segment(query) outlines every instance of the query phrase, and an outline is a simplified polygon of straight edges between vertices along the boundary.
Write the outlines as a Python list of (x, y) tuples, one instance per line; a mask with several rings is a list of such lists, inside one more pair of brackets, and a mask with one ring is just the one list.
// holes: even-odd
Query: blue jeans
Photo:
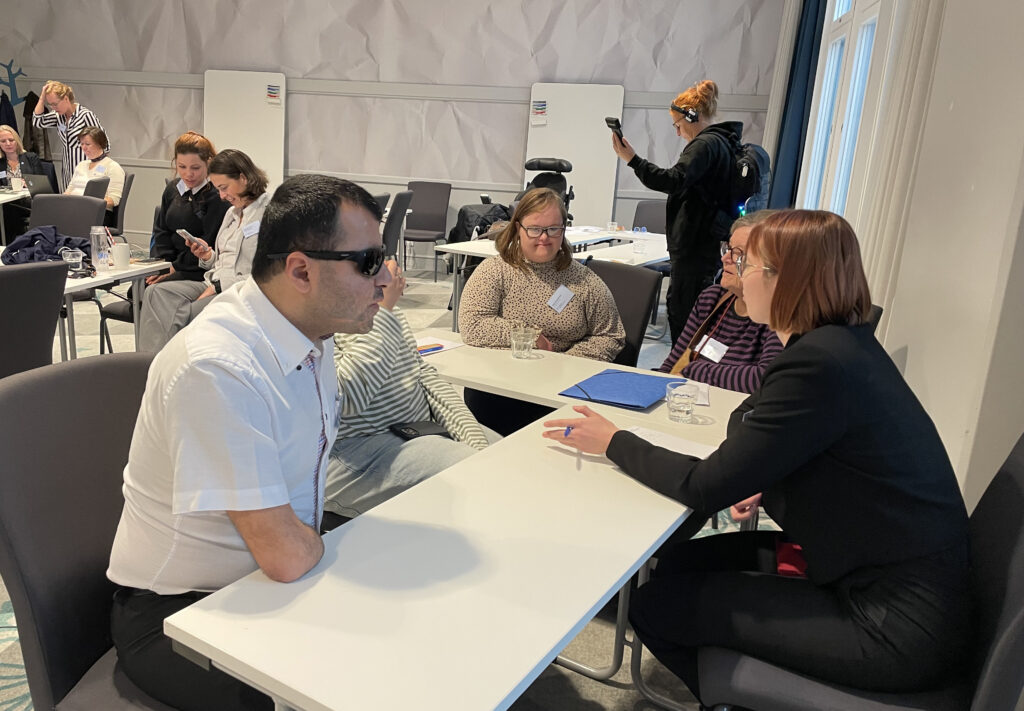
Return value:
[(349, 517), (354, 517), (477, 452), (473, 447), (439, 436), (431, 435), (405, 440), (390, 432), (375, 435), (337, 439), (329, 456), (325, 486), (325, 510)]

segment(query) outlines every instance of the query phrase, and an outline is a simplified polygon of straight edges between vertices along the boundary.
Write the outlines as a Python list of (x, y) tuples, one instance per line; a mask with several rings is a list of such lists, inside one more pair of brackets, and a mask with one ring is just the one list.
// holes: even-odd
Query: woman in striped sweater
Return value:
[(746, 305), (743, 300), (742, 283), (736, 272), (735, 257), (744, 253), (747, 240), (753, 227), (778, 211), (762, 210), (736, 220), (732, 226), (729, 243), (723, 243), (722, 254), (723, 271), (720, 285), (713, 285), (702, 291), (678, 340), (659, 370), (682, 375), (687, 378), (733, 391), (752, 393), (759, 387), (766, 368), (782, 350), (781, 342), (766, 324), (755, 323), (748, 318)]
[(73, 89), (68, 85), (51, 80), (44, 85), (41, 92), (41, 99), (35, 107), (32, 119), (33, 125), (40, 128), (52, 127), (57, 128), (62, 149), (62, 184), (65, 188), (70, 184), (76, 165), (88, 159), (80, 144), (79, 137), (84, 129), (93, 126), (102, 128), (99, 119), (91, 110), (76, 102)]

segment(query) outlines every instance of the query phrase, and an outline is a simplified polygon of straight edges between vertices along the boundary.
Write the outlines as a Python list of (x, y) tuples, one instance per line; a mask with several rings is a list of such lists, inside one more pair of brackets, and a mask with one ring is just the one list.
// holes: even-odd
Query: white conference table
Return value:
[(200, 662), (203, 658), (275, 698), (279, 708), (309, 711), (360, 709), (482, 710), (507, 708), (684, 520), (689, 510), (627, 478), (603, 457), (581, 455), (540, 438), (541, 424), (536, 423), (391, 499), (324, 536), (325, 557), (310, 573), (292, 584), (273, 583), (259, 570), (166, 619), (163, 630), (183, 653)]
[[(451, 383), (554, 408), (590, 402), (557, 394), (563, 390), (608, 368), (661, 376), (668, 382), (681, 380), (680, 376), (592, 360), (560, 353), (534, 351), (534, 359), (514, 359), (508, 349), (481, 348), (464, 346), (427, 354), (423, 357), (437, 369), (439, 374)], [(729, 416), (748, 395), (715, 387), (709, 387), (709, 405), (694, 407), (695, 421), (692, 425), (668, 422), (666, 405), (662, 400), (643, 412), (598, 405), (621, 427), (640, 425), (663, 430), (702, 444), (716, 447), (724, 440)], [(437, 340), (460, 342), (460, 337), (446, 330), (437, 328), (419, 331), (415, 334), (419, 342)]]
[(27, 198), (31, 196), (30, 192), (26, 189), (19, 191), (0, 190), (0, 245), (7, 246), (7, 241), (3, 218), (3, 204), (15, 201), (23, 198)]
[[(97, 272), (96, 276), (80, 278), (67, 278), (64, 292), (68, 323), (68, 351), (70, 359), (77, 359), (74, 319), (73, 298), (74, 293), (127, 281), (132, 281), (132, 296), (134, 320), (134, 330), (136, 350), (139, 346), (140, 326), (141, 300), (145, 277), (167, 269), (172, 265), (165, 261), (143, 263), (131, 263), (127, 269), (111, 269), (101, 272)], [(62, 349), (64, 349), (64, 331), (60, 330)]]
[[(668, 260), (666, 236), (662, 234), (625, 231), (608, 231), (593, 227), (568, 227), (564, 236), (571, 246), (577, 260), (592, 258), (640, 266), (644, 266)], [(469, 241), (434, 245), (435, 251), (462, 256), (461, 262), (453, 267), (453, 294), (452, 303), (453, 319), (452, 332), (458, 332), (458, 317), (461, 298), (464, 266), (468, 257), (485, 258), (498, 255), (495, 243), (489, 239), (479, 239)], [(631, 243), (590, 250), (589, 246), (614, 239), (627, 240)], [(642, 241), (645, 245), (643, 253), (635, 253), (631, 241)]]

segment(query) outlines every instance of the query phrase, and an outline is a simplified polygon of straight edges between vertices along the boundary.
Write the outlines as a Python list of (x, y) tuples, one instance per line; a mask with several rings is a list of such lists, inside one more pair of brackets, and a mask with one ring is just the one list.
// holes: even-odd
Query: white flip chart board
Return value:
[(267, 72), (208, 70), (205, 74), (204, 105), (204, 133), (218, 150), (232, 148), (243, 151), (268, 175), (271, 192), (281, 183), (284, 177), (286, 88), (284, 74)]
[[(619, 160), (612, 150), (610, 132), (604, 120), (608, 115), (621, 118), (624, 98), (624, 88), (617, 85), (547, 83), (535, 83), (532, 87), (526, 158), (564, 158), (572, 163), (573, 171), (565, 176), (577, 195), (569, 207), (576, 225), (604, 226), (612, 217), (615, 199), (617, 172)], [(524, 171), (524, 182), (529, 181), (536, 171)]]

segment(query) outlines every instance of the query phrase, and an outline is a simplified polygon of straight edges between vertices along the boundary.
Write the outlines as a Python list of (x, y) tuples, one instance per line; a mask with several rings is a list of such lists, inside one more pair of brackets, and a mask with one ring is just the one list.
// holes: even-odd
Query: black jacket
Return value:
[(194, 236), (204, 239), (211, 247), (215, 245), (216, 237), (229, 205), (220, 199), (217, 190), (209, 182), (195, 195), (188, 191), (183, 197), (178, 190), (178, 181), (174, 180), (167, 185), (162, 195), (160, 209), (155, 220), (151, 245), (151, 256), (171, 262), (180, 279), (199, 281), (203, 280), (205, 271), (199, 266), (198, 259), (193, 255), (184, 239), (175, 232), (179, 229), (185, 229)]
[(647, 188), (668, 194), (666, 209), (666, 224), (669, 252), (674, 256), (695, 259), (717, 267), (719, 256), (719, 242), (728, 239), (729, 220), (719, 215), (721, 206), (727, 202), (735, 158), (743, 128), (742, 122), (723, 122), (708, 126), (686, 145), (675, 165), (666, 170), (636, 155), (628, 164)]
[(41, 175), (46, 175), (43, 165), (38, 155), (31, 151), (25, 151), (19, 155), (19, 162), (22, 175), (28, 174)]
[(716, 452), (703, 461), (649, 445), (631, 433), (620, 431), (612, 439), (607, 455), (636, 480), (701, 512), (714, 512), (762, 491), (764, 507), (792, 541), (802, 545), (809, 579), (818, 584), (829, 583), (860, 567), (912, 560), (967, 542), (967, 514), (949, 459), (931, 420), (869, 328), (828, 325), (792, 339), (767, 369), (760, 389), (744, 401), (731, 416), (726, 439)]

